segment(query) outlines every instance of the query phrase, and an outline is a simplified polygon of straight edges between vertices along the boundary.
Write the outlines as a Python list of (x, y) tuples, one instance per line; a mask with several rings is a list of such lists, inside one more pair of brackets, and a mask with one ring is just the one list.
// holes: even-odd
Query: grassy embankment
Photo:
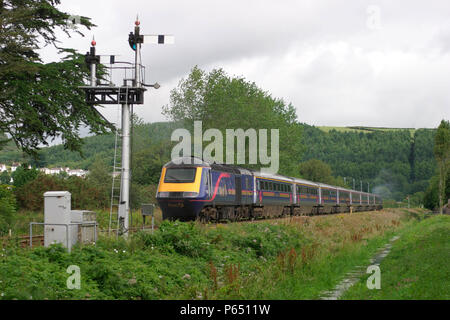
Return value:
[(386, 300), (401, 299), (450, 299), (450, 216), (440, 215), (435, 215), (416, 224), (411, 225), (399, 232), (400, 238), (394, 245), (390, 253), (380, 264), (381, 278), (381, 290), (368, 290), (366, 284), (369, 275), (364, 277), (341, 298), (344, 299), (382, 299)]
[[(340, 281), (342, 276), (358, 265), (366, 264), (377, 249), (395, 234), (416, 224), (422, 214), (417, 210), (394, 209), (377, 212), (308, 217), (225, 225), (202, 225), (194, 223), (176, 223), (163, 222), (155, 233), (142, 232), (132, 235), (128, 241), (102, 237), (95, 246), (76, 246), (70, 255), (61, 247), (22, 249), (12, 245), (3, 249), (0, 258), (0, 298), (7, 299), (117, 299), (317, 299), (322, 291), (331, 289)], [(66, 268), (71, 265), (80, 266), (82, 282), (80, 290), (69, 290), (66, 286), (67, 277)]]

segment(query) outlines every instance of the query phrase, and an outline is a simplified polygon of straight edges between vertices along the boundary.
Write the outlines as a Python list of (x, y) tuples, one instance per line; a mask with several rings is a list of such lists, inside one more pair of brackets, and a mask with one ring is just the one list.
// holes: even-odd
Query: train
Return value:
[(163, 166), (156, 194), (158, 204), (162, 211), (163, 219), (184, 221), (197, 220), (204, 222), (237, 221), (252, 219), (325, 214), (381, 210), (383, 202), (380, 196), (372, 193), (363, 192), (287, 176), (265, 173), (261, 171), (242, 168), (237, 166), (224, 164), (210, 163), (197, 158), (181, 158), (170, 161)]

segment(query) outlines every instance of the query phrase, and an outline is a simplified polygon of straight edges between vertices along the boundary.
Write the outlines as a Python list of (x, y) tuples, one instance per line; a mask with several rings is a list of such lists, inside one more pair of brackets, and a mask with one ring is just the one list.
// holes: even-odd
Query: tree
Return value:
[(11, 178), (8, 172), (7, 171), (3, 171), (0, 175), (0, 184), (6, 184), (6, 185), (10, 184)]
[(132, 181), (138, 184), (143, 185), (158, 184), (161, 173), (161, 169), (164, 164), (170, 161), (170, 151), (167, 147), (167, 143), (158, 143), (139, 151), (133, 156), (132, 175)]
[(101, 157), (97, 156), (92, 164), (89, 169), (89, 173), (87, 177), (91, 184), (95, 186), (107, 186), (111, 184), (112, 179), (110, 175), (110, 171), (108, 166), (107, 164)]
[(443, 198), (445, 195), (446, 185), (445, 187), (447, 174), (450, 160), (450, 121), (442, 120), (436, 132), (435, 139), (434, 154), (438, 163), (439, 173), (439, 203), (440, 213), (443, 214)]
[[(230, 77), (221, 69), (215, 69), (208, 73), (195, 66), (187, 78), (181, 80), (178, 86), (171, 91), (170, 104), (163, 107), (163, 114), (170, 119), (177, 122), (182, 122), (188, 129), (192, 128), (194, 121), (202, 121), (203, 130), (212, 128), (220, 130), (224, 137), (227, 129), (241, 129), (245, 131), (249, 129), (266, 129), (270, 135), (271, 129), (279, 129), (279, 152), (280, 168), (279, 172), (287, 175), (295, 173), (296, 169), (295, 165), (303, 150), (301, 139), (301, 127), (297, 120), (296, 109), (290, 104), (286, 104), (283, 100), (274, 98), (268, 93), (257, 87), (255, 83), (251, 83), (240, 77)], [(259, 163), (254, 166), (248, 165), (256, 169), (263, 164)], [(247, 160), (249, 156), (247, 151), (245, 164), (250, 164)], [(268, 138), (268, 145), (270, 145), (270, 138)]]
[(300, 163), (299, 168), (300, 176), (307, 180), (329, 184), (333, 184), (335, 182), (335, 178), (332, 175), (332, 171), (330, 166), (324, 162), (320, 160), (316, 159), (312, 159), (305, 162)]
[[(57, 10), (56, 5), (60, 4), (60, 0), (1, 0), (0, 5), (0, 135), (6, 134), (24, 151), (35, 156), (41, 144), (48, 145), (47, 140), (61, 137), (67, 149), (79, 151), (82, 143), (78, 133), (79, 126), (88, 126), (93, 133), (105, 133), (110, 126), (94, 107), (86, 105), (84, 92), (78, 88), (88, 76), (88, 69), (84, 62), (84, 57), (73, 50), (58, 47), (56, 36), (57, 31), (61, 30), (70, 36), (74, 32), (81, 34), (77, 25), (68, 23), (71, 14)], [(60, 62), (42, 63), (38, 50), (47, 45), (52, 45), (65, 55)], [(87, 17), (79, 17), (79, 25), (89, 29), (94, 26)]]
[(28, 169), (28, 166), (25, 164), (23, 164), (15, 170), (11, 175), (13, 179), (13, 185), (17, 188), (21, 187), (30, 181), (35, 180), (39, 173), (39, 171), (35, 168)]
[(110, 174), (109, 168), (106, 162), (101, 158), (97, 156), (89, 169), (89, 173), (87, 177), (88, 184), (93, 188), (100, 194), (102, 199), (107, 199), (110, 197), (112, 178)]

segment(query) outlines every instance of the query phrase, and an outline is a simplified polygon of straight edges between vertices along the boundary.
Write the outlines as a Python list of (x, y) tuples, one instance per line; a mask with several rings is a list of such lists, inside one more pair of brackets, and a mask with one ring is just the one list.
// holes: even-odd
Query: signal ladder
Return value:
[[(115, 136), (115, 142), (113, 163), (112, 178), (111, 196), (110, 215), (109, 220), (108, 235), (110, 235), (112, 228), (113, 223), (116, 223), (117, 236), (119, 231), (119, 220), (118, 216), (119, 210), (119, 206), (121, 198), (121, 176), (122, 172), (121, 159), (121, 154), (122, 136), (121, 131), (118, 127), (120, 114), (120, 105), (119, 105), (116, 125)], [(113, 221), (113, 214), (115, 208), (116, 210), (115, 221)]]

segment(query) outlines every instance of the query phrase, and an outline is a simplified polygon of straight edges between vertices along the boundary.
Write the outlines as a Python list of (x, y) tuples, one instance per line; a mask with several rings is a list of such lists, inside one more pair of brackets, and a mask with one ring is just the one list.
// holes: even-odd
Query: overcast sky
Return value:
[[(141, 34), (174, 34), (175, 45), (144, 45), (142, 52), (143, 63), (146, 67), (147, 83), (159, 82), (162, 87), (158, 90), (150, 89), (145, 96), (145, 105), (135, 107), (135, 112), (147, 122), (168, 120), (161, 115), (161, 107), (169, 102), (169, 92), (187, 75), (195, 64), (207, 71), (222, 67), (230, 76), (241, 76), (277, 98), (281, 98), (295, 106), (299, 121), (313, 125), (338, 126), (437, 127), (443, 118), (450, 119), (450, 1), (390, 1), (338, 0), (320, 1), (280, 1), (242, 0), (238, 1), (188, 0), (143, 1), (135, 0), (63, 0), (60, 9), (74, 15), (89, 16), (97, 27), (91, 30), (85, 30), (85, 38), (75, 35), (71, 39), (61, 36), (62, 46), (74, 48), (83, 53), (89, 50), (91, 38), (95, 36), (98, 54), (121, 54), (120, 60), (133, 61), (133, 52), (128, 45), (128, 33), (132, 31), (137, 13), (141, 22)], [(117, 106), (108, 106), (99, 110), (110, 120), (116, 122)], [(42, 51), (46, 61), (58, 59), (53, 51), (48, 48)]]

